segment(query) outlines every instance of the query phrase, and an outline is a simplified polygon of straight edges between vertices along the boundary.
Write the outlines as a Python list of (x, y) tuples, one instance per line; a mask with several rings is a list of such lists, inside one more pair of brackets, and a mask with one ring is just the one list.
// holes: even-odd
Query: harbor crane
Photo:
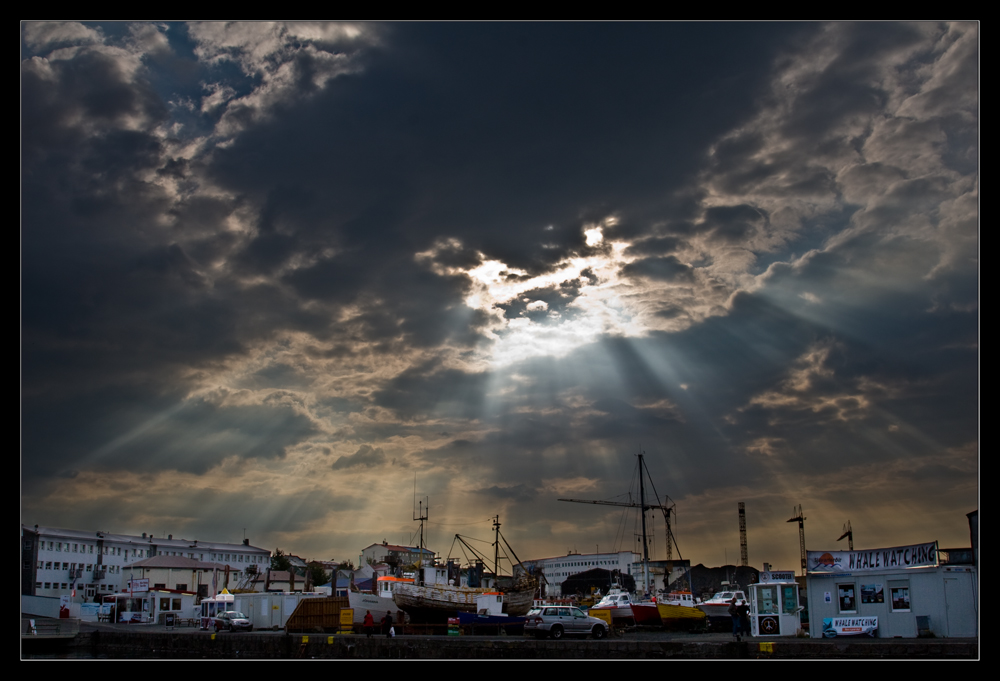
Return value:
[(799, 530), (800, 552), (801, 568), (802, 576), (806, 576), (807, 570), (807, 559), (804, 536), (804, 520), (807, 519), (803, 516), (802, 507), (803, 506), (799, 505), (793, 508), (793, 517), (786, 522), (798, 522)]
[[(648, 477), (649, 474), (644, 462), (644, 453), (640, 452), (638, 456), (639, 481), (640, 499), (639, 503), (598, 500), (570, 499), (561, 498), (557, 501), (637, 508), (642, 508), (643, 558), (644, 569), (648, 570), (648, 544), (646, 540), (646, 511), (652, 509), (660, 509), (664, 515), (666, 527), (666, 554), (667, 560), (672, 560), (672, 546), (677, 548), (678, 558), (682, 558), (679, 547), (672, 533), (670, 517), (671, 512), (675, 510), (676, 505), (669, 502), (669, 497), (666, 498), (667, 504), (646, 504), (643, 480), (643, 470), (645, 469)], [(648, 572), (645, 576), (646, 589), (649, 584)]]
[(837, 541), (843, 540), (845, 537), (848, 538), (849, 546), (849, 550), (853, 551), (853, 532), (849, 519), (847, 523), (844, 527), (844, 533), (839, 537)]
[(741, 501), (738, 504), (739, 520), (740, 542), (741, 565), (745, 567), (748, 566), (748, 552), (747, 539), (746, 520), (745, 503)]

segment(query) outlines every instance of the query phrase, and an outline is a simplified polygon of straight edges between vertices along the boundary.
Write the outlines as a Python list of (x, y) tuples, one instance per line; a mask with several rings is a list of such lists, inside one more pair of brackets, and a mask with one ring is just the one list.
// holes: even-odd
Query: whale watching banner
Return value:
[(930, 543), (872, 550), (852, 551), (807, 551), (808, 571), (813, 573), (860, 572), (898, 568), (929, 567), (938, 565), (937, 552), (937, 541)]

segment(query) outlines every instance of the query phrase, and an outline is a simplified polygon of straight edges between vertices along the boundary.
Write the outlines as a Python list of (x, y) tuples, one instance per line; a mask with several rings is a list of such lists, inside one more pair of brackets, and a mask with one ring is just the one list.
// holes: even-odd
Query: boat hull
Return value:
[(700, 628), (707, 624), (706, 614), (696, 607), (663, 603), (658, 603), (657, 607), (662, 623), (665, 627), (672, 628)]
[(635, 620), (631, 605), (622, 607), (594, 606), (589, 611), (603, 610), (610, 611), (613, 623), (622, 624), (633, 624)]
[(375, 594), (359, 592), (348, 592), (349, 606), (353, 609), (353, 620), (355, 624), (363, 623), (366, 612), (370, 611), (375, 621), (379, 621), (387, 611), (391, 614), (394, 621), (398, 621), (399, 608), (391, 598), (381, 597)]
[(477, 598), (488, 590), (439, 585), (425, 586), (410, 584), (402, 584), (397, 586), (393, 599), (398, 607), (410, 616), (412, 621), (418, 623), (446, 623), (448, 618), (454, 618), (458, 612), (477, 613)]
[(524, 617), (531, 608), (533, 604), (535, 590), (533, 589), (520, 591), (510, 590), (504, 592), (503, 612), (512, 617)]
[(661, 624), (661, 619), (657, 604), (653, 603), (633, 603), (631, 607), (634, 619), (637, 625), (650, 626), (657, 626)]

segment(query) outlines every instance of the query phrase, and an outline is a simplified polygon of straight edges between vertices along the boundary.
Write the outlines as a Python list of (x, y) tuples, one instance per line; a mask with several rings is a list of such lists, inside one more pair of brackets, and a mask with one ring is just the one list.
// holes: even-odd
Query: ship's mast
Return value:
[(643, 480), (643, 471), (644, 463), (643, 458), (644, 454), (640, 451), (638, 455), (639, 463), (639, 480), (640, 504), (642, 519), (643, 560), (644, 576), (644, 590), (648, 593), (650, 589), (649, 580), (648, 555), (648, 546), (646, 524), (646, 511), (645, 496)]
[(496, 585), (496, 581), (499, 577), (499, 571), (498, 567), (499, 561), (499, 544), (500, 536), (499, 531), (500, 525), (499, 520), (499, 516), (497, 515), (494, 520), (495, 538), (494, 546), (495, 550), (494, 561), (494, 582)]

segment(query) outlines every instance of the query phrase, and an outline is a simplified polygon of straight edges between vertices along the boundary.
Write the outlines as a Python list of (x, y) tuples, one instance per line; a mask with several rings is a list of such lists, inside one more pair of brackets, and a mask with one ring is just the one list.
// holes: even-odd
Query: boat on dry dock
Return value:
[(393, 594), (393, 600), (398, 607), (409, 615), (412, 621), (420, 623), (438, 623), (443, 622), (461, 612), (476, 614), (484, 610), (492, 614), (501, 614), (503, 607), (503, 594), (491, 588), (485, 588), (456, 585), (453, 579), (449, 579), (447, 567), (434, 565), (420, 567), (416, 581), (408, 583), (398, 583)]
[(675, 591), (661, 598), (657, 604), (657, 608), (663, 625), (668, 628), (683, 628), (703, 626), (707, 620), (704, 612), (698, 608), (691, 592), (685, 591)]
[(737, 604), (747, 601), (745, 594), (742, 590), (725, 590), (717, 592), (710, 598), (701, 603), (697, 604), (697, 608), (702, 611), (711, 623), (717, 625), (725, 625), (731, 621), (731, 616), (729, 613), (729, 608), (735, 597)]
[(617, 586), (613, 586), (603, 598), (596, 604), (590, 608), (591, 611), (598, 610), (604, 610), (609, 611), (613, 623), (618, 624), (631, 624), (636, 622), (631, 595), (626, 591)]
[(394, 602), (416, 622), (442, 622), (459, 612), (480, 613), (485, 610), (489, 614), (523, 618), (531, 607), (538, 585), (537, 579), (522, 569), (521, 574), (509, 577), (498, 575), (501, 539), (513, 558), (511, 562), (521, 563), (499, 531), (500, 525), (498, 515), (493, 522), (496, 534), (493, 583), (486, 588), (482, 571), (486, 559), (477, 552), (458, 534), (454, 538), (477, 557), (476, 564), (468, 569), (464, 585), (460, 570), (450, 559), (447, 566), (436, 565), (420, 566), (414, 583), (397, 583), (393, 595)]
[(394, 621), (398, 619), (399, 608), (393, 599), (394, 591), (398, 584), (405, 583), (413, 583), (413, 579), (390, 576), (382, 576), (377, 578), (377, 594), (355, 591), (348, 592), (349, 604), (354, 612), (354, 620), (356, 624), (363, 623), (366, 612), (370, 611), (377, 620), (386, 612), (390, 613)]

